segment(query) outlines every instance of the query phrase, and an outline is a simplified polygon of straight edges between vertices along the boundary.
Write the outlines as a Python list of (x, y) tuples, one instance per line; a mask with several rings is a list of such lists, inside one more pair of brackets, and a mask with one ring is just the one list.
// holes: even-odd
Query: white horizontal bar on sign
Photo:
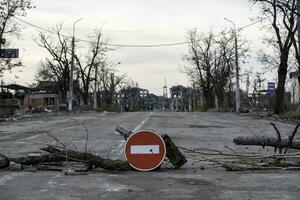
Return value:
[(130, 150), (131, 154), (159, 154), (160, 150), (160, 149), (159, 145), (132, 145)]

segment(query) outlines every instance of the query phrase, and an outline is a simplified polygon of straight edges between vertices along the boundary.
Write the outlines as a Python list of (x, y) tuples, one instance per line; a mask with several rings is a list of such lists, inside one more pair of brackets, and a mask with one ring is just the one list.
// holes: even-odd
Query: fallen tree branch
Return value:
[[(275, 129), (278, 142), (278, 144), (281, 144), (282, 139), (280, 131), (278, 129), (275, 124), (271, 122), (271, 124), (274, 128)], [(278, 147), (280, 155), (282, 152), (282, 146), (278, 146), (276, 147), (275, 148), (275, 154), (277, 150)]]
[[(86, 153), (76, 152), (72, 150), (67, 150), (68, 152), (68, 158), (73, 159), (85, 161), (89, 163), (96, 168), (102, 168), (111, 171), (126, 171), (130, 169), (130, 167), (127, 161), (105, 159), (100, 156), (92, 155), (94, 154)], [(41, 149), (47, 152), (57, 154), (63, 157), (65, 155), (65, 151), (62, 149), (57, 148), (52, 146), (48, 146), (46, 147)]]
[[(41, 167), (41, 165), (49, 163), (59, 163), (65, 161), (70, 160), (74, 162), (80, 162), (84, 164), (88, 164), (90, 167), (90, 169), (95, 168), (101, 168), (110, 171), (126, 171), (131, 169), (127, 161), (115, 160), (105, 159), (100, 156), (95, 155), (87, 153), (76, 152), (72, 150), (67, 150), (49, 145), (46, 147), (41, 149), (49, 153), (47, 154), (35, 156), (30, 156), (15, 158), (9, 158), (3, 155), (0, 155), (1, 160), (0, 165), (2, 170), (10, 166), (9, 165), (10, 161), (20, 164), (22, 168), (25, 166), (37, 166)], [(68, 152), (67, 157), (66, 156), (66, 151)], [(44, 168), (48, 168), (45, 165)]]
[(295, 128), (292, 134), (291, 135), (290, 137), (289, 135), (289, 143), (287, 148), (285, 152), (286, 154), (291, 147), (293, 143), (294, 138), (300, 125), (300, 122)]
[[(220, 166), (224, 168), (229, 171), (238, 171), (259, 170), (300, 170), (300, 165), (299, 161), (300, 157), (300, 153), (298, 151), (297, 153), (265, 155), (259, 154), (243, 154), (234, 152), (234, 153), (224, 151), (207, 149), (191, 149), (180, 147), (179, 148), (183, 150), (188, 154), (192, 154), (194, 159), (198, 159), (198, 161), (193, 163), (198, 163), (201, 161), (211, 162), (215, 166)], [(197, 155), (200, 157), (195, 157), (193, 156)], [(232, 152), (234, 150), (228, 149)]]
[(280, 147), (283, 148), (300, 149), (300, 141), (293, 141), (291, 145), (289, 139), (283, 139), (279, 141), (278, 138), (266, 137), (263, 136), (259, 137), (255, 136), (257, 137), (239, 137), (234, 139), (233, 142), (237, 145), (249, 145), (249, 146), (253, 145), (258, 146), (262, 146), (263, 148), (267, 146), (276, 148)]

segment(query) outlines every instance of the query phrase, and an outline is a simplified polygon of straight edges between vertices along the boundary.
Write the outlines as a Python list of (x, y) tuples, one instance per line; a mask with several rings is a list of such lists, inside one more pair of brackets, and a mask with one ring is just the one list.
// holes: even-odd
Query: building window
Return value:
[(44, 98), (44, 105), (47, 106), (54, 106), (55, 104), (55, 98), (51, 97), (52, 98), (48, 97), (50, 98)]

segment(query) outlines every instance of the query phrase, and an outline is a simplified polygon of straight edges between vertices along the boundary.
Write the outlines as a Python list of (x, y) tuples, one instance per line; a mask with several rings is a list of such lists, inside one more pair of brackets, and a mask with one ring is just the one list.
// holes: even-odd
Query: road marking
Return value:
[[(127, 141), (123, 140), (122, 140), (120, 144), (118, 145), (116, 149), (115, 149), (110, 152), (110, 156), (112, 153), (112, 158), (115, 159), (120, 159), (124, 158), (124, 154), (123, 154), (125, 143)], [(151, 112), (141, 123), (132, 130), (132, 132), (136, 132), (142, 128), (145, 123), (147, 123), (147, 122), (149, 119), (153, 114), (153, 112)]]
[(130, 146), (130, 153), (133, 154), (159, 154), (160, 150), (160, 149), (159, 145), (134, 145)]
[(132, 132), (136, 132), (140, 130), (143, 126), (149, 119), (153, 114), (153, 112), (151, 112), (139, 125), (132, 130)]
[(31, 140), (43, 135), (47, 135), (45, 134), (37, 134), (37, 135), (23, 139), (26, 140)]

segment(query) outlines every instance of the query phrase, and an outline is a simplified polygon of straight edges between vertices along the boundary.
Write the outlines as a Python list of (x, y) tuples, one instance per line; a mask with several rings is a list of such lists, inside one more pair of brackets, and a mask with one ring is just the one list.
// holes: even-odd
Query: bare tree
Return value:
[[(13, 17), (18, 16), (26, 16), (28, 10), (32, 8), (33, 8), (31, 0), (0, 0), (0, 49), (9, 45), (8, 38), (8, 37), (13, 36), (17, 36), (17, 38), (20, 34), (20, 26), (16, 23), (14, 22)], [(21, 65), (21, 62), (19, 61), (16, 62), (11, 59), (1, 59), (0, 64), (0, 74), (1, 74), (5, 71)]]
[(250, 1), (260, 5), (263, 14), (271, 19), (272, 28), (275, 35), (275, 37), (268, 40), (269, 44), (274, 47), (278, 50), (279, 57), (278, 61), (279, 65), (277, 66), (278, 86), (276, 92), (276, 97), (274, 111), (277, 114), (284, 112), (285, 102), (284, 97), (285, 93), (286, 75), (287, 77), (289, 57), (291, 52), (291, 48), (294, 43), (295, 39), (295, 35), (297, 30), (297, 5), (296, 7), (297, 0), (250, 0)]
[[(231, 85), (230, 82), (233, 72), (235, 64), (235, 47), (233, 35), (226, 33), (226, 31), (221, 32), (220, 37), (216, 38), (212, 32), (211, 32), (206, 35), (199, 35), (196, 30), (188, 32), (189, 46), (189, 54), (185, 55), (184, 59), (189, 64), (186, 68), (186, 74), (190, 77), (193, 86), (202, 90), (205, 101), (204, 109), (208, 109), (214, 107), (215, 103), (214, 99), (217, 98), (219, 107), (225, 107), (225, 93), (229, 90)], [(240, 58), (245, 57), (248, 50), (245, 46), (245, 42), (243, 41), (238, 44)]]
[(213, 64), (214, 60), (213, 58), (214, 54), (212, 45), (214, 40), (214, 36), (212, 32), (207, 35), (199, 35), (197, 30), (193, 30), (189, 32), (188, 31), (189, 50), (188, 54), (184, 56), (184, 60), (188, 62), (189, 66), (186, 67), (186, 72), (190, 79), (194, 81), (199, 86), (202, 91), (204, 95), (205, 101), (205, 109), (213, 108), (214, 104), (214, 100), (213, 69)]
[[(231, 88), (232, 86), (231, 79), (234, 74), (235, 66), (235, 52), (234, 33), (229, 34), (225, 31), (222, 31), (219, 38), (214, 41), (216, 44), (214, 56), (215, 61), (214, 62), (214, 82), (215, 92), (218, 99), (219, 105), (221, 107), (226, 107), (225, 100), (226, 92), (231, 94)], [(247, 46), (247, 41), (239, 39), (238, 44), (238, 56), (241, 60), (247, 57), (247, 54), (249, 50)], [(228, 102), (229, 106), (232, 106), (231, 103), (230, 95), (226, 95), (229, 97)]]
[(112, 108), (116, 102), (114, 101), (118, 91), (118, 89), (121, 89), (123, 84), (126, 83), (126, 76), (124, 75), (118, 75), (116, 70), (115, 69), (113, 64), (108, 64), (103, 63), (103, 65), (101, 65), (99, 72), (98, 70), (99, 93), (98, 93), (100, 98), (99, 105), (102, 109), (112, 109)]
[(59, 92), (61, 102), (66, 103), (67, 97), (68, 86), (70, 77), (70, 67), (71, 55), (70, 38), (67, 38), (61, 34), (62, 24), (58, 24), (54, 30), (56, 33), (55, 38), (50, 34), (48, 35), (44, 33), (39, 33), (39, 39), (37, 42), (38, 45), (43, 48), (46, 49), (50, 56), (43, 62), (42, 62), (37, 75), (39, 80), (50, 80), (58, 82)]
[(80, 90), (81, 94), (83, 98), (83, 102), (86, 106), (87, 105), (89, 100), (89, 92), (93, 81), (98, 81), (94, 79), (96, 78), (95, 73), (97, 73), (99, 67), (104, 65), (104, 62), (108, 49), (106, 45), (106, 42), (104, 41), (102, 32), (98, 29), (91, 38), (92, 42), (91, 40), (89, 50), (87, 54), (85, 61), (76, 54), (75, 57), (78, 68), (80, 82), (82, 86)]

